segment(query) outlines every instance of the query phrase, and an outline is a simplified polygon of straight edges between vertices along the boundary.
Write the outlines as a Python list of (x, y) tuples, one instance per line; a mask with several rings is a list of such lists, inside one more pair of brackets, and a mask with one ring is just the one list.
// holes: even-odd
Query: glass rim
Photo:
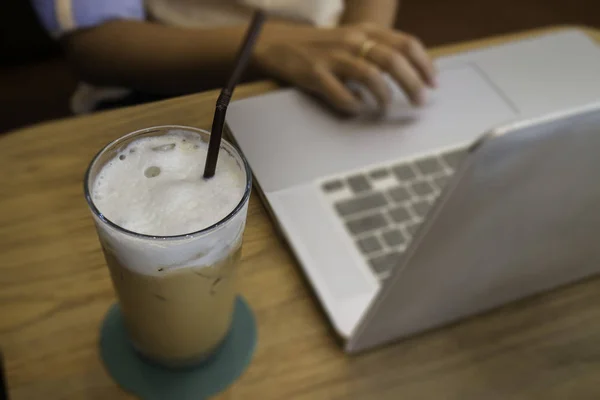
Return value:
[(103, 153), (125, 141), (132, 136), (141, 134), (150, 133), (153, 131), (177, 129), (186, 130), (210, 135), (211, 132), (198, 128), (180, 125), (160, 125), (141, 129), (126, 134), (110, 142), (101, 148), (92, 159), (86, 170), (84, 178), (84, 193), (88, 206), (94, 215), (110, 227), (126, 235), (141, 239), (163, 241), (178, 240), (191, 238), (215, 231), (236, 216), (249, 200), (252, 187), (252, 174), (248, 163), (245, 157), (230, 143), (226, 140), (222, 138), (220, 147), (236, 156), (241, 160), (246, 177), (246, 182), (243, 195), (239, 203), (234, 207), (232, 211), (218, 221), (211, 225), (202, 229), (188, 233), (175, 235), (152, 235), (144, 234), (129, 230), (115, 223), (106, 217), (96, 206), (92, 198), (89, 183), (92, 168)]

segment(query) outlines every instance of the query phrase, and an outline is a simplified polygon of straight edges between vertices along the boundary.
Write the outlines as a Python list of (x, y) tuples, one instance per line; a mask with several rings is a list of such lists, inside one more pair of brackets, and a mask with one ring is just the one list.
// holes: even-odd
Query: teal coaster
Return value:
[(128, 339), (118, 305), (114, 304), (109, 310), (101, 326), (100, 347), (101, 356), (108, 372), (121, 387), (145, 400), (198, 400), (206, 399), (222, 391), (236, 380), (248, 366), (253, 356), (257, 339), (257, 332), (253, 313), (243, 297), (237, 296), (232, 326), (222, 345), (210, 359), (197, 367), (173, 370), (151, 364), (143, 360), (133, 348)]

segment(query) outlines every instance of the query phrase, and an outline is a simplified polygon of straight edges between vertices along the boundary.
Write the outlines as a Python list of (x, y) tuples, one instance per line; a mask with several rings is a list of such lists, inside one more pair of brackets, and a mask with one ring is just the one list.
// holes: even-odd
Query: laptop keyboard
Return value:
[(380, 167), (329, 180), (322, 184), (322, 190), (331, 201), (336, 214), (340, 217), (348, 233), (375, 275), (382, 281), (390, 275), (391, 268), (399, 263), (402, 255), (435, 201), (466, 154), (466, 149), (462, 148), (439, 154), (431, 155), (385, 167)]

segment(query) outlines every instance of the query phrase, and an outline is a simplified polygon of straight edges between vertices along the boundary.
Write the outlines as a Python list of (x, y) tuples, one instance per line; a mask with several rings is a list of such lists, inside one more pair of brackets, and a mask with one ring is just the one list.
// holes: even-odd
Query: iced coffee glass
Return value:
[(222, 142), (215, 177), (204, 181), (202, 174), (209, 137), (209, 132), (188, 127), (162, 126), (132, 132), (110, 143), (95, 156), (86, 173), (84, 185), (86, 199), (92, 212), (98, 234), (131, 343), (142, 356), (156, 363), (169, 367), (184, 367), (200, 363), (214, 353), (226, 336), (231, 324), (236, 295), (234, 273), (241, 254), (242, 239), (251, 189), (251, 174), (244, 158), (226, 141)]

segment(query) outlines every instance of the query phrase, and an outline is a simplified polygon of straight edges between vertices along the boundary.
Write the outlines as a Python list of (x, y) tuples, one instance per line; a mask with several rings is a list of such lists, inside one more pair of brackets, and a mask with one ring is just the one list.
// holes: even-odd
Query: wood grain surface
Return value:
[[(251, 367), (220, 399), (454, 399), (458, 400), (527, 399), (600, 399), (600, 280), (590, 280), (520, 302), (469, 320), (351, 358), (342, 352), (294, 260), (275, 231), (256, 193), (251, 201), (240, 273), (240, 289), (255, 310), (259, 325), (259, 345)], [(3, 351), (12, 400), (53, 399), (132, 399), (111, 380), (99, 359), (97, 347), (99, 326), (109, 305), (115, 301), (108, 273), (82, 192), (82, 177), (91, 157), (109, 141), (134, 130), (160, 124), (179, 124), (208, 128), (217, 93), (211, 92), (42, 125), (3, 135), (0, 141), (0, 347)], [(434, 56), (500, 43), (538, 33), (530, 32), (432, 50)], [(236, 98), (260, 94), (276, 88), (274, 84), (262, 82), (238, 88)], [(587, 31), (600, 41), (600, 33)]]

